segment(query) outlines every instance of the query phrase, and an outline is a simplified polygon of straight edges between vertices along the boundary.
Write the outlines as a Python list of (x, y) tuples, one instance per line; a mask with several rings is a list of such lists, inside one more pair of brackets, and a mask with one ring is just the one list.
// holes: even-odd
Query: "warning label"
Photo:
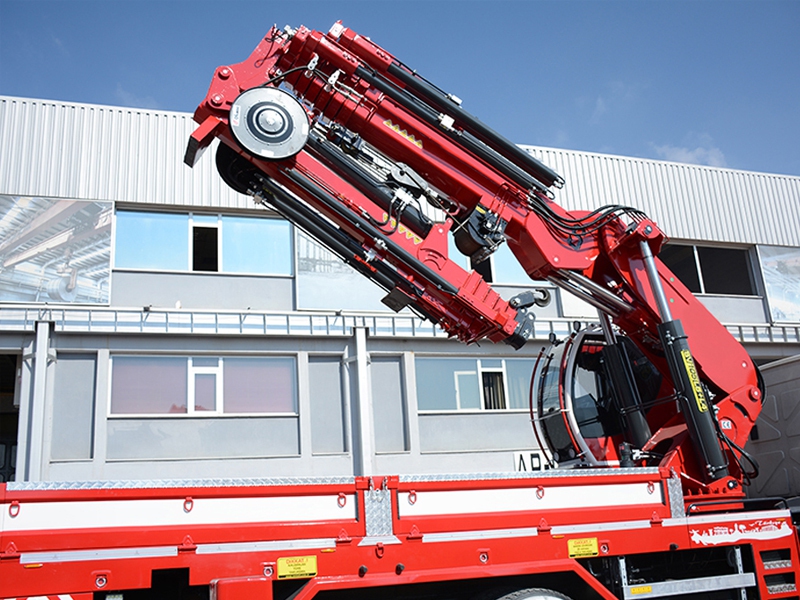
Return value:
[(278, 579), (307, 578), (313, 577), (317, 575), (317, 556), (302, 556), (300, 557), (283, 557), (277, 559), (277, 573)]
[(598, 547), (598, 538), (580, 538), (578, 539), (572, 539), (568, 540), (568, 552), (570, 558), (576, 558), (597, 556), (599, 554)]

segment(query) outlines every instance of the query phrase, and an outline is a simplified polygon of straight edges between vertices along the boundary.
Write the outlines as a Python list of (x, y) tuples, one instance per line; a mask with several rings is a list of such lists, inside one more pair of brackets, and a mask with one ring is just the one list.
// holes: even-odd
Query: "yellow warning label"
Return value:
[(277, 573), (278, 579), (305, 578), (313, 577), (317, 575), (317, 556), (301, 556), (299, 557), (283, 557), (277, 559)]
[(576, 558), (596, 556), (598, 555), (598, 538), (581, 538), (579, 539), (572, 539), (568, 540), (568, 553), (570, 558)]
[(652, 586), (648, 585), (642, 586), (637, 586), (629, 588), (630, 595), (635, 595), (652, 593)]
[(691, 355), (690, 351), (688, 349), (680, 351), (688, 377), (691, 384), (697, 405), (700, 412), (707, 412), (708, 408), (702, 387), (695, 364)]

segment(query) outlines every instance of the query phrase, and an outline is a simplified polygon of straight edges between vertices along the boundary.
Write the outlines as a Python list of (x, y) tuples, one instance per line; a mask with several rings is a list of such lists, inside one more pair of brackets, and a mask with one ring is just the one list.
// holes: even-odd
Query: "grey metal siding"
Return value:
[(189, 136), (196, 126), (189, 114), (139, 109), (77, 104), (0, 96), (0, 192), (13, 195), (47, 196), (195, 207), (252, 208), (253, 204), (250, 199), (229, 189), (217, 175), (213, 160), (216, 147), (209, 148), (193, 170), (182, 163), (183, 153)]
[(556, 193), (556, 201), (570, 209), (590, 210), (604, 204), (623, 204), (640, 208), (653, 218), (670, 237), (738, 244), (800, 245), (800, 177), (752, 172), (575, 151), (523, 146), (530, 153), (562, 174), (567, 182), (564, 188)]
[[(186, 142), (195, 125), (190, 114), (130, 108), (102, 106), (0, 96), (0, 193), (108, 200), (171, 206), (228, 208), (232, 209), (253, 208), (250, 199), (231, 190), (220, 180), (213, 163), (214, 146), (207, 151), (193, 170), (181, 162)], [(641, 207), (673, 238), (731, 243), (800, 246), (800, 177), (760, 173), (558, 149), (524, 146), (529, 152), (564, 175), (568, 185), (557, 193), (557, 201), (568, 208), (590, 210), (600, 205), (615, 203)]]

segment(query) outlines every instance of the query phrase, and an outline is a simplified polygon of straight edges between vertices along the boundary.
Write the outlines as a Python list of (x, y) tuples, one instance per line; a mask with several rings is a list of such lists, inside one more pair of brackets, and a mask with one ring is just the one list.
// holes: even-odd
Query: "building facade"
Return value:
[[(2, 478), (35, 481), (310, 476), (386, 473), (458, 473), (542, 468), (529, 418), (529, 384), (535, 358), (552, 333), (563, 338), (575, 325), (596, 320), (594, 309), (554, 288), (552, 304), (536, 312), (536, 338), (519, 351), (489, 343), (464, 347), (410, 312), (393, 313), (380, 302), (382, 292), (290, 224), (227, 187), (216, 174), (212, 147), (193, 170), (182, 163), (185, 144), (195, 125), (189, 114), (0, 96), (0, 394)], [(660, 256), (762, 365), (800, 354), (800, 178), (564, 150), (529, 147), (529, 151), (568, 181), (556, 200), (569, 209), (591, 209), (611, 203), (638, 207), (650, 215), (672, 238)], [(507, 298), (533, 285), (505, 247), (493, 256), (486, 277)]]

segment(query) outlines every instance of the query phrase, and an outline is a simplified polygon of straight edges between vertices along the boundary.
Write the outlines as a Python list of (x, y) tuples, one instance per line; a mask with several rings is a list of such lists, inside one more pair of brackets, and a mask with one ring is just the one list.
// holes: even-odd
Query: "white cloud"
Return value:
[(618, 81), (613, 81), (606, 84), (604, 92), (595, 99), (593, 111), (589, 120), (590, 124), (595, 125), (599, 124), (604, 120), (604, 116), (608, 114), (618, 114), (630, 110), (634, 105), (638, 99), (641, 86), (636, 84), (629, 84)]
[(118, 101), (124, 106), (138, 108), (142, 108), (159, 109), (159, 103), (151, 96), (138, 96), (124, 89), (120, 83), (118, 83), (115, 91), (115, 95)]
[(602, 96), (599, 96), (596, 101), (594, 110), (590, 118), (589, 123), (595, 124), (599, 122), (602, 115), (606, 113), (607, 109), (606, 102)]
[(683, 146), (676, 146), (668, 144), (661, 145), (651, 144), (658, 158), (675, 162), (705, 165), (716, 167), (726, 167), (727, 163), (722, 150), (715, 145), (710, 135), (706, 134), (699, 135), (689, 134), (685, 140)]

